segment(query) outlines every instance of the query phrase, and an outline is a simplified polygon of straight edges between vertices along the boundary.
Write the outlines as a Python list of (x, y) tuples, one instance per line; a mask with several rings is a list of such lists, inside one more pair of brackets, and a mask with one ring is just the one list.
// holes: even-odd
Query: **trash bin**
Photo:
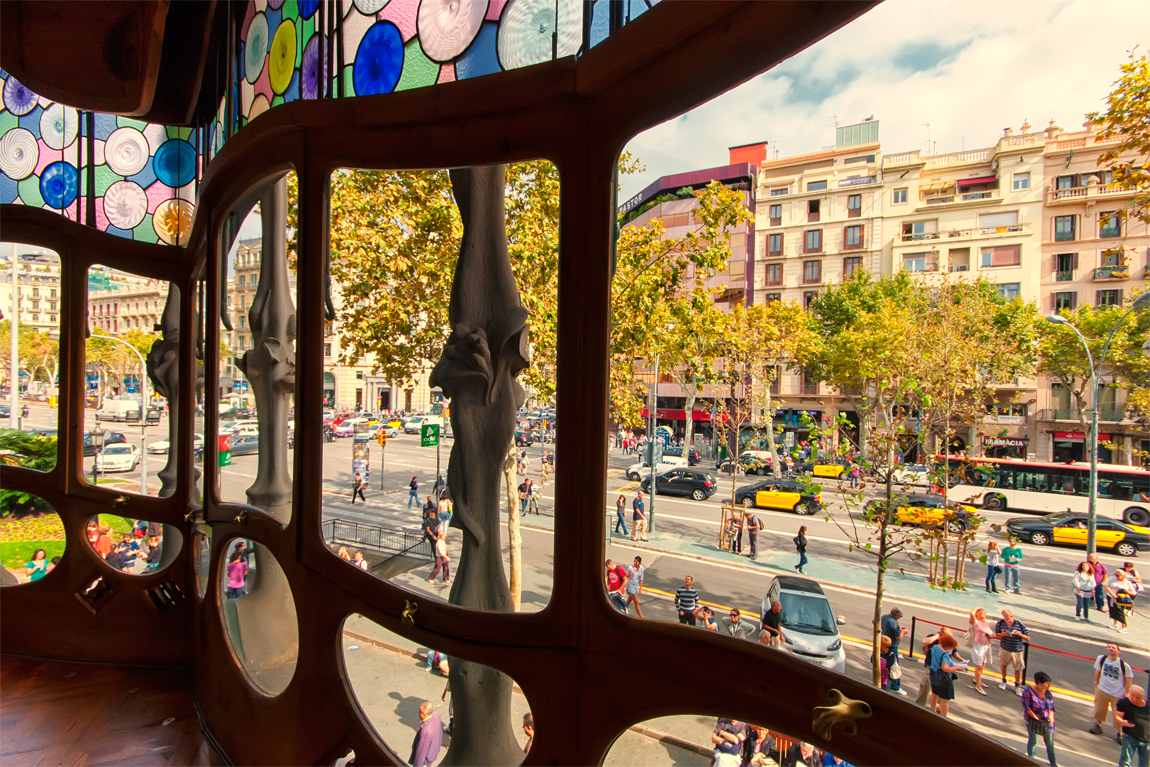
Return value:
[(218, 465), (221, 467), (230, 465), (231, 459), (231, 451), (232, 447), (230, 435), (220, 435), (218, 439)]

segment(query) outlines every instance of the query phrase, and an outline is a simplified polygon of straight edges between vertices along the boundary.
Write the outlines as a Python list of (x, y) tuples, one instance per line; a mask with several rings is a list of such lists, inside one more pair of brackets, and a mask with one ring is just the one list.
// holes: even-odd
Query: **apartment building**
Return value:
[[(15, 255), (17, 260), (16, 279), (18, 323), (21, 327), (30, 327), (39, 332), (58, 330), (61, 281), (59, 258), (49, 250)], [(6, 320), (13, 314), (13, 280), (12, 259), (16, 248), (12, 248), (0, 264), (0, 312)]]
[(90, 329), (101, 328), (108, 333), (121, 334), (132, 329), (154, 334), (162, 316), (168, 293), (168, 284), (162, 281), (132, 277), (113, 281), (107, 290), (90, 290), (88, 294), (88, 323)]
[[(1081, 131), (1066, 133), (1052, 123), (1045, 146), (1044, 212), (1041, 234), (1040, 310), (1046, 314), (1073, 309), (1085, 303), (1100, 306), (1121, 305), (1135, 289), (1145, 290), (1150, 272), (1150, 233), (1144, 223), (1127, 216), (1135, 193), (1111, 185), (1109, 172), (1099, 167), (1098, 158), (1118, 142), (1099, 139), (1088, 122)], [(1038, 458), (1048, 460), (1083, 460), (1086, 456), (1087, 429), (1082, 426), (1068, 390), (1044, 377), (1038, 383)], [(1099, 457), (1103, 462), (1131, 462), (1134, 449), (1148, 450), (1145, 431), (1138, 431), (1125, 414), (1124, 392), (1117, 387), (1104, 387), (1099, 402), (1100, 434)]]
[[(792, 301), (808, 306), (829, 285), (838, 284), (864, 269), (876, 274), (882, 272), (883, 186), (881, 175), (882, 160), (878, 121), (871, 120), (837, 128), (834, 148), (789, 157), (766, 159), (766, 143), (731, 149), (732, 157), (758, 151), (759, 171), (757, 179), (755, 293), (757, 302)], [(840, 409), (857, 427), (858, 419), (844, 397), (800, 371), (783, 370), (771, 391), (780, 404), (774, 422), (787, 441), (804, 441), (809, 434), (803, 425), (803, 414), (826, 425), (836, 419)]]

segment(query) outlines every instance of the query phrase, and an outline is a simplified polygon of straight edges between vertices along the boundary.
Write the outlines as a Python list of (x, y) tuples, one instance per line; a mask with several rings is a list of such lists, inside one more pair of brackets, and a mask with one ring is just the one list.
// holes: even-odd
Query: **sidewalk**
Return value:
[[(346, 621), (342, 641), (347, 676), (356, 699), (375, 732), (401, 757), (409, 756), (415, 729), (419, 724), (418, 709), (421, 702), (430, 701), (446, 726), (449, 720), (449, 695), (443, 700), (446, 678), (426, 671), (421, 647), (360, 616), (352, 616)], [(705, 767), (712, 760), (702, 754), (710, 740), (715, 719), (695, 716), (676, 716), (653, 720), (627, 730), (612, 746), (605, 763), (614, 767), (650, 765), (686, 765), (690, 767)], [(512, 722), (518, 724), (529, 710), (528, 701), (516, 686), (512, 699)], [(516, 726), (516, 736), (522, 747), (527, 741), (521, 729)], [(451, 739), (445, 734), (441, 760)]]

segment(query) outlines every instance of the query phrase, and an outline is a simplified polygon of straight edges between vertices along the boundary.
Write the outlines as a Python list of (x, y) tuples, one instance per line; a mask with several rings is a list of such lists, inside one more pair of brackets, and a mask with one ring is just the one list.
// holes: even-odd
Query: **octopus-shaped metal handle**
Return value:
[(248, 517), (248, 511), (245, 509), (239, 511), (234, 520), (238, 524), (246, 524)]
[(873, 713), (871, 706), (864, 701), (847, 698), (839, 689), (830, 689), (827, 694), (831, 702), (830, 706), (814, 707), (813, 712), (813, 730), (821, 737), (826, 740), (831, 740), (833, 727), (838, 724), (843, 723), (842, 729), (847, 735), (854, 736), (858, 732), (857, 721), (861, 719), (870, 718)]
[(418, 608), (418, 604), (409, 600), (405, 600), (405, 607), (402, 613), (402, 622), (405, 627), (412, 627), (414, 624), (414, 616)]
[(112, 500), (110, 504), (113, 509), (116, 509), (126, 505), (129, 500), (124, 496), (119, 496)]

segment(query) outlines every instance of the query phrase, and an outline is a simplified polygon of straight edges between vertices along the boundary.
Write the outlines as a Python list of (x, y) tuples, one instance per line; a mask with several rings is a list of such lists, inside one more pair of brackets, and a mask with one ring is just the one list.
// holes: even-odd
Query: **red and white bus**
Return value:
[[(991, 510), (1007, 510), (1040, 513), (1071, 511), (1078, 513), (1088, 513), (1090, 466), (1087, 462), (1061, 463), (1043, 463), (1009, 459), (971, 458), (950, 457), (949, 498), (957, 502), (975, 504)], [(1097, 513), (1131, 524), (1144, 527), (1150, 525), (1150, 469), (1110, 464), (1098, 464)]]

